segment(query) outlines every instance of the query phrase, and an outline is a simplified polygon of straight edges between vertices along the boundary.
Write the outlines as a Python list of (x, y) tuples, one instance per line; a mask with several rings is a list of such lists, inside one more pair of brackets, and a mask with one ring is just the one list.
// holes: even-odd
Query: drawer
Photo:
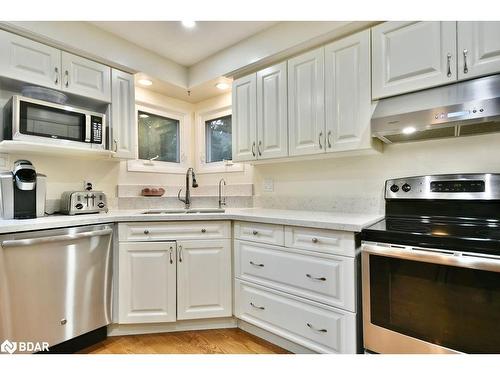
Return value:
[(356, 252), (355, 237), (354, 232), (307, 228), (288, 226), (285, 229), (285, 246), (293, 248), (302, 249), (354, 257)]
[(226, 221), (195, 221), (191, 222), (145, 222), (123, 223), (119, 223), (119, 241), (141, 241), (174, 240), (197, 239), (227, 239), (231, 238), (231, 233), (230, 222)]
[(266, 288), (242, 281), (235, 280), (235, 304), (236, 316), (241, 319), (308, 348), (321, 353), (347, 353), (352, 354), (356, 353), (356, 314), (328, 307)]
[(234, 245), (235, 257), (235, 277), (310, 299), (333, 306), (355, 312), (355, 265), (354, 258), (324, 254), (311, 255), (310, 251), (297, 250), (236, 240)]
[(234, 237), (238, 239), (283, 246), (285, 242), (284, 239), (284, 227), (281, 225), (270, 224), (266, 224), (250, 222), (235, 222), (234, 227)]

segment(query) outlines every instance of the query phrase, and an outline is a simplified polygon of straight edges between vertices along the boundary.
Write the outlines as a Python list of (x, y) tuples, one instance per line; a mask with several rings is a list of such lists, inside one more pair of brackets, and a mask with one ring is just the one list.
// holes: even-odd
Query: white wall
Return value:
[[(350, 202), (347, 207), (354, 205), (362, 199), (368, 210), (372, 211), (383, 206), (383, 187), (386, 179), (400, 177), (429, 174), (500, 172), (500, 134), (489, 134), (479, 136), (395, 144), (386, 147), (383, 153), (376, 155), (328, 159), (324, 160), (293, 162), (255, 166), (254, 171), (255, 190), (261, 202), (278, 207), (286, 203), (288, 207), (332, 210), (346, 208), (338, 201), (344, 199)], [(263, 192), (262, 184), (265, 179), (274, 179), (274, 193)]]

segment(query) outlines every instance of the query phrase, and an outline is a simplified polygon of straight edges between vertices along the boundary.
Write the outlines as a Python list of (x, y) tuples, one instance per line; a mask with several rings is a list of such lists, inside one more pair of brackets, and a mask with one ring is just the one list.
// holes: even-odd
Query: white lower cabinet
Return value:
[(289, 340), (320, 353), (356, 353), (356, 314), (331, 307), (291, 295), (242, 281), (236, 279), (235, 288), (235, 304), (236, 316), (241, 319)]
[(178, 320), (220, 317), (228, 317), (232, 315), (231, 260), (231, 239), (205, 240), (181, 241), (177, 242), (178, 252), (177, 281), (177, 316)]
[(119, 323), (145, 323), (172, 322), (176, 320), (176, 242), (130, 242), (119, 244)]

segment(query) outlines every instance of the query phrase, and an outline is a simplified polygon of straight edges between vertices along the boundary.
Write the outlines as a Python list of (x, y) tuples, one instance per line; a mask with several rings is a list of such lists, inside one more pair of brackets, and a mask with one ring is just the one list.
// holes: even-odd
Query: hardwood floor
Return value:
[(105, 341), (88, 348), (79, 353), (98, 354), (286, 354), (290, 352), (277, 346), (237, 328), (219, 329), (196, 331), (191, 331), (151, 334), (108, 337)]

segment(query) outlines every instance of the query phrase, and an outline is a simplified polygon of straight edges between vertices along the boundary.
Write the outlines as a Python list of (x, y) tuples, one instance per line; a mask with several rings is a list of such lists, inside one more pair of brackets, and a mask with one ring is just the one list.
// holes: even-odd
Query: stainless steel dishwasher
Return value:
[(0, 341), (48, 342), (50, 347), (111, 323), (112, 253), (112, 241), (113, 225), (107, 224), (5, 234), (0, 236)]

